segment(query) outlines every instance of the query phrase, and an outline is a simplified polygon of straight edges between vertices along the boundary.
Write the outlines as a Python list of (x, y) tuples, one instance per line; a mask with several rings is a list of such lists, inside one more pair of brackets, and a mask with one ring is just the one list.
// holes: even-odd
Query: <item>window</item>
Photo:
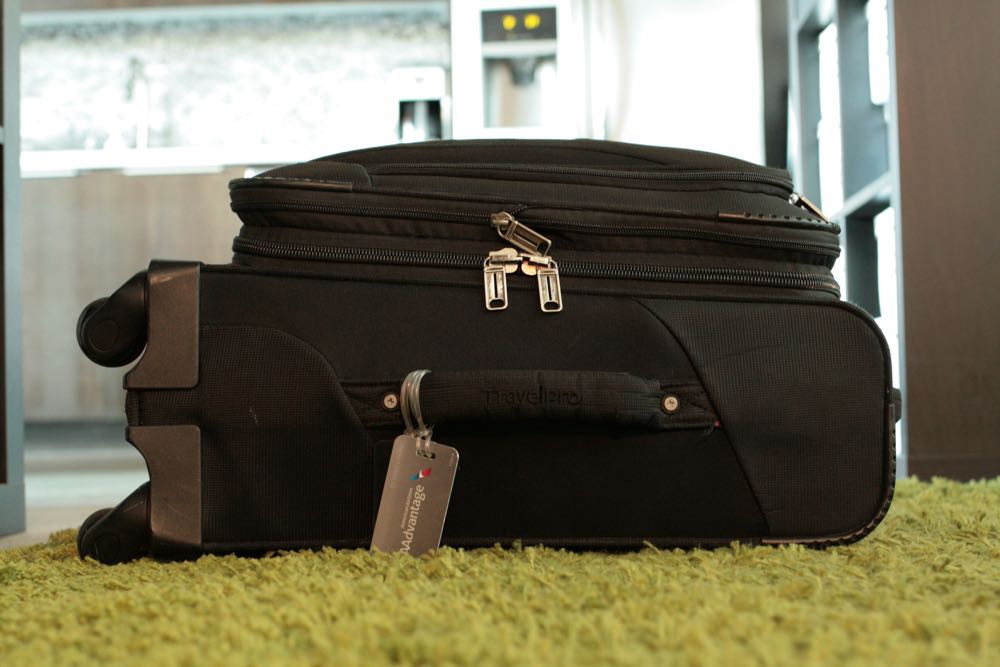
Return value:
[(875, 105), (884, 105), (888, 102), (890, 86), (887, 0), (868, 0), (866, 7), (866, 15), (868, 26), (868, 52), (870, 95), (871, 102)]

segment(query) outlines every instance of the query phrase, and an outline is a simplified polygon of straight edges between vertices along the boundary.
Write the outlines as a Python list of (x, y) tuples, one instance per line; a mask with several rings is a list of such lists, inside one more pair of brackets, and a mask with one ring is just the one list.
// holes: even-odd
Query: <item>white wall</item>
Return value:
[(595, 71), (605, 64), (602, 87), (607, 88), (606, 139), (706, 150), (758, 162), (764, 162), (764, 140), (759, 3), (755, 0), (596, 0), (593, 26), (598, 29), (605, 48), (595, 48), (590, 57)]

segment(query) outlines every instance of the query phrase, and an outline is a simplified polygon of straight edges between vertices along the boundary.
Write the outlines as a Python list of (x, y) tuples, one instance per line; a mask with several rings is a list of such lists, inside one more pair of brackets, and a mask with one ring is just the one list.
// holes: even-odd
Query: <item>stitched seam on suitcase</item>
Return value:
[[(654, 189), (645, 187), (607, 184), (589, 184), (588, 187), (628, 191), (676, 193), (703, 193), (732, 192), (756, 195), (776, 198), (787, 204), (787, 196), (762, 189), (713, 186), (714, 187), (658, 187)], [(471, 174), (465, 174), (459, 177), (430, 173), (394, 174), (377, 175), (384, 179), (410, 176), (428, 178), (461, 178), (462, 180), (513, 183), (527, 183), (541, 185), (563, 185), (564, 181), (544, 181), (510, 178), (498, 179), (494, 176)], [(374, 183), (372, 187), (358, 188), (354, 191), (376, 194), (400, 194), (407, 192), (413, 194), (413, 190), (397, 189)], [(517, 197), (524, 204), (531, 203), (537, 205), (543, 200), (532, 200), (531, 198)]]
[[(309, 341), (283, 329), (269, 326), (253, 324), (206, 324), (201, 325), (205, 328), (226, 329), (237, 329), (271, 331), (295, 340), (307, 347), (318, 357), (326, 363), (330, 373), (338, 386), (342, 394), (347, 398), (342, 382), (340, 373), (329, 358), (317, 347)], [(351, 413), (356, 420), (355, 425), (363, 430), (366, 428), (352, 405)]]
[[(600, 154), (639, 160), (653, 165), (664, 166), (664, 163), (627, 153), (621, 153), (595, 148), (567, 145), (557, 142), (547, 142), (543, 141), (532, 145), (541, 148), (557, 148), (561, 150), (570, 150), (587, 154)], [(423, 144), (419, 146), (419, 150), (447, 148), (454, 148), (448, 144), (432, 145)], [(502, 140), (487, 140), (488, 143), (480, 144), (489, 147), (504, 147), (508, 145)], [(360, 149), (362, 150), (339, 154), (333, 157), (343, 158), (355, 154), (367, 152), (372, 149)], [(337, 160), (322, 160), (328, 162), (341, 162), (342, 158)]]
[[(666, 321), (662, 318), (644, 302), (634, 297), (633, 301), (661, 324), (666, 331), (670, 334), (684, 353), (703, 388), (706, 396), (712, 405), (712, 411), (717, 415), (722, 416), (704, 384), (704, 380), (692, 356), (683, 343)], [(730, 442), (734, 457), (747, 484), (755, 503), (769, 534), (772, 532), (769, 519), (761, 504), (757, 490), (747, 473), (746, 467), (737, 447)]]

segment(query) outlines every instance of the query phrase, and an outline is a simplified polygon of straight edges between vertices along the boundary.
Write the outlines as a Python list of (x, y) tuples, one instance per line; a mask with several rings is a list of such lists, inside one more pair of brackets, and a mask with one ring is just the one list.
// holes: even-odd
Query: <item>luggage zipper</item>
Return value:
[[(536, 276), (541, 312), (559, 312), (563, 309), (559, 267), (549, 252), (553, 242), (506, 211), (491, 214), (491, 225), (500, 236), (518, 249), (507, 247), (488, 253), (483, 266), (486, 310), (504, 310), (508, 307), (507, 275), (521, 270), (525, 275)], [(839, 289), (835, 283), (807, 274), (784, 272), (773, 272), (755, 269), (698, 269), (667, 267), (644, 267), (632, 265), (612, 265), (589, 262), (573, 262), (569, 274), (583, 277), (668, 280), (676, 280), (688, 282), (725, 282), (733, 278), (741, 282), (751, 282), (777, 280), (779, 284), (810, 283), (821, 285), (815, 289), (829, 289), (839, 296)]]
[(559, 312), (563, 308), (560, 279), (561, 275), (570, 277), (741, 285), (827, 291), (839, 297), (839, 287), (834, 280), (806, 273), (744, 268), (675, 267), (658, 265), (577, 261), (564, 261), (559, 264), (549, 255), (552, 241), (515, 219), (508, 213), (502, 212), (490, 216), (497, 221), (494, 226), (501, 237), (516, 245), (518, 249), (508, 247), (489, 253), (485, 259), (478, 254), (441, 251), (329, 246), (249, 239), (237, 236), (233, 243), (233, 252), (270, 258), (386, 265), (414, 266), (438, 268), (482, 268), (487, 310), (504, 310), (508, 303), (506, 275), (518, 272), (535, 276), (538, 283), (540, 306), (543, 312)]
[[(639, 225), (605, 225), (546, 219), (522, 216), (521, 220), (529, 222), (536, 229), (603, 235), (619, 235), (713, 241), (763, 248), (802, 252), (832, 257), (840, 256), (839, 244), (814, 243), (741, 233), (700, 230), (683, 227), (654, 227)], [(479, 224), (491, 224), (493, 214), (464, 213), (402, 208), (363, 206), (343, 206), (332, 204), (286, 200), (282, 201), (258, 201), (234, 203), (231, 208), (236, 212), (246, 211), (285, 210), (314, 212), (366, 217), (378, 217)]]
[(559, 270), (555, 260), (548, 254), (552, 241), (517, 220), (508, 211), (491, 214), (491, 225), (503, 239), (511, 243), (521, 251), (506, 247), (488, 254), (483, 264), (486, 310), (505, 310), (508, 305), (506, 275), (520, 269), (525, 275), (536, 275), (541, 312), (560, 312), (563, 306)]
[(450, 169), (466, 171), (480, 170), (537, 173), (546, 173), (601, 177), (628, 180), (690, 181), (721, 181), (757, 183), (779, 187), (789, 194), (789, 202), (816, 216), (826, 223), (831, 225), (831, 221), (816, 205), (803, 195), (794, 191), (791, 180), (777, 175), (744, 170), (709, 170), (705, 169), (683, 170), (636, 170), (550, 165), (530, 165), (463, 163), (393, 163), (374, 167), (368, 171), (373, 174), (403, 174), (418, 170)]
[(803, 195), (792, 191), (789, 202), (809, 212), (818, 217), (825, 223), (832, 224), (832, 221), (823, 213), (819, 207)]

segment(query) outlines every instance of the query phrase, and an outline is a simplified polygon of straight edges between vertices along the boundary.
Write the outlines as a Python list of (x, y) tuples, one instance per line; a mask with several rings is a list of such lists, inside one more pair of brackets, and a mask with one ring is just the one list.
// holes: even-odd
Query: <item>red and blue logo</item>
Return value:
[(410, 480), (415, 481), (428, 477), (431, 474), (432, 470), (431, 468), (427, 468), (421, 470), (415, 474), (411, 476)]

